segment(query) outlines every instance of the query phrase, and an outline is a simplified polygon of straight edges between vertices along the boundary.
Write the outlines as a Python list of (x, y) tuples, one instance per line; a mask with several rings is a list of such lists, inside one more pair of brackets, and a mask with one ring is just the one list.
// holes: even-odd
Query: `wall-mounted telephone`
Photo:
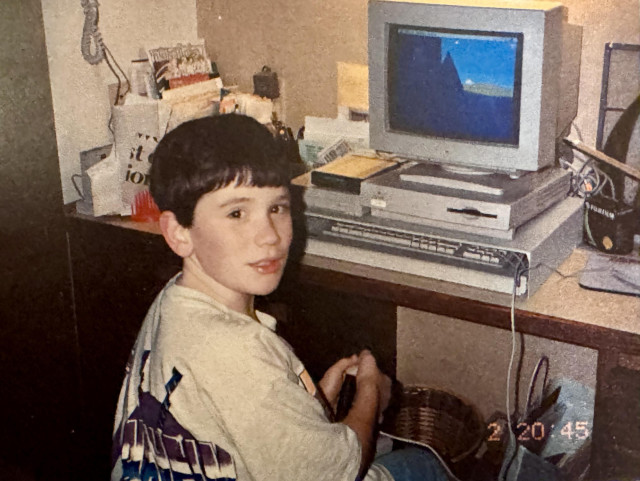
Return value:
[[(91, 65), (96, 65), (105, 60), (110, 70), (116, 78), (118, 83), (115, 101), (115, 105), (119, 103), (130, 89), (130, 82), (104, 42), (98, 28), (99, 14), (97, 0), (81, 0), (81, 5), (84, 11), (85, 19), (81, 42), (81, 51), (84, 59)], [(121, 92), (123, 81), (126, 86), (126, 90)]]
[(97, 0), (80, 0), (84, 11), (85, 19), (81, 43), (81, 49), (83, 57), (86, 61), (92, 65), (96, 65), (102, 61), (105, 57), (105, 50), (101, 35), (98, 28), (99, 14)]

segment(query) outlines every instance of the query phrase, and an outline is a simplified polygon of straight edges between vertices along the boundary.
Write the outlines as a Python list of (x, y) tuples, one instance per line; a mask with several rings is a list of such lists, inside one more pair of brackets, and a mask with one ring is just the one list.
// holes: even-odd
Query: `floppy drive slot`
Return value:
[(498, 218), (497, 214), (484, 213), (475, 208), (452, 208), (448, 207), (446, 212), (457, 214), (461, 214), (465, 216), (478, 217), (496, 219)]

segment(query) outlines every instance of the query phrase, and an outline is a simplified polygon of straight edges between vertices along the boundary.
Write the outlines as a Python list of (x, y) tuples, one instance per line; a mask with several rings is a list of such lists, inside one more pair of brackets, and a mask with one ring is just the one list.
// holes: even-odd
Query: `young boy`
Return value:
[[(278, 481), (295, 480), (393, 480), (388, 469), (373, 462), (375, 425), (389, 398), (391, 380), (379, 371), (374, 358), (368, 350), (335, 363), (316, 386), (288, 345), (275, 332), (275, 319), (254, 309), (254, 296), (269, 294), (279, 285), (292, 237), (288, 166), (271, 133), (254, 119), (233, 114), (188, 121), (165, 136), (154, 153), (151, 174), (151, 192), (161, 211), (160, 226), (167, 244), (183, 261), (183, 271), (168, 282), (151, 307), (135, 343), (119, 399), (115, 423), (112, 479), (225, 479)], [(345, 372), (357, 366), (356, 393), (352, 408), (343, 422), (330, 422), (330, 410), (335, 407)]]

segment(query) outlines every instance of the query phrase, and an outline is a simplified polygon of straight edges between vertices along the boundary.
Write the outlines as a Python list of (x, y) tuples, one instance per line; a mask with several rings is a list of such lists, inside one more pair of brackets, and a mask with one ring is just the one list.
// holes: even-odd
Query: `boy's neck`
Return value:
[(203, 293), (232, 310), (248, 316), (258, 321), (254, 306), (254, 296), (250, 294), (240, 295), (230, 295), (225, 296), (224, 290), (220, 288), (214, 280), (209, 277), (202, 271), (189, 265), (185, 258), (182, 274), (177, 282), (179, 285), (193, 289)]

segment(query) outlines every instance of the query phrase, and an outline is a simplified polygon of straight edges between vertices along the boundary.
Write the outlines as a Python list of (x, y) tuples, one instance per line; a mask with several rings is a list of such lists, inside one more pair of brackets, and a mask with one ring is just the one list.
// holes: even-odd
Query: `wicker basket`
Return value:
[(475, 452), (481, 443), (485, 433), (485, 427), (480, 415), (474, 408), (450, 393), (430, 388), (417, 386), (405, 386), (401, 391), (395, 393), (395, 401), (385, 415), (385, 419), (382, 427), (383, 431), (396, 437), (428, 445), (435, 449), (442, 458), (449, 463), (457, 463)]

